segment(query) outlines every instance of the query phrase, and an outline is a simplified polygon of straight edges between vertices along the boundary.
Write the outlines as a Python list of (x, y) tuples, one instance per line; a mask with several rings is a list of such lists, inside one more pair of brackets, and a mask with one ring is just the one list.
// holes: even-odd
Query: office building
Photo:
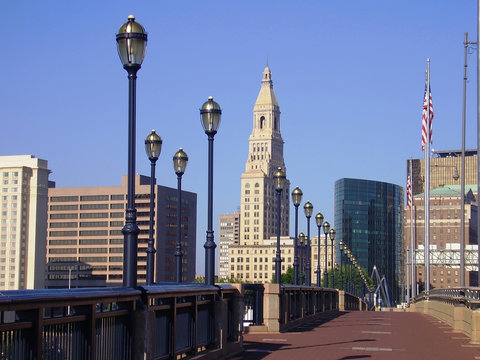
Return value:
[(1, 193), (2, 197), (0, 256), (0, 290), (35, 289), (44, 288), (45, 272), (45, 258), (47, 219), (47, 204), (48, 178), (49, 172), (46, 160), (38, 159), (31, 155), (20, 155), (18, 156), (0, 156), (0, 172), (2, 183)]
[[(121, 285), (123, 273), (123, 249), (124, 237), (122, 231), (125, 221), (125, 214), (127, 187), (127, 176), (123, 176), (122, 186), (63, 188), (50, 188), (48, 194), (47, 274), (47, 287), (72, 287)], [(155, 185), (154, 245), (156, 250), (154, 282), (175, 281), (175, 247), (177, 239), (177, 189)], [(196, 237), (196, 193), (182, 191), (182, 217), (181, 222), (183, 259), (182, 263), (183, 281), (193, 281), (195, 273)], [(137, 276), (139, 285), (146, 282), (146, 251), (149, 234), (150, 194), (150, 177), (135, 175), (135, 206), (137, 210), (137, 224), (140, 230), (138, 238), (138, 271)]]
[[(230, 277), (238, 278), (254, 282), (265, 282), (271, 280), (271, 269), (274, 264), (270, 261), (275, 252), (275, 247), (271, 240), (277, 237), (277, 194), (274, 187), (273, 174), (279, 167), (286, 172), (283, 154), (283, 141), (280, 130), (280, 110), (274, 90), (270, 68), (267, 66), (263, 72), (260, 90), (253, 109), (253, 128), (249, 140), (249, 151), (245, 171), (241, 176), (241, 205), (240, 244), (230, 246)], [(290, 247), (282, 249), (285, 258), (289, 259), (288, 252), (293, 257), (293, 245), (287, 245), (292, 241), (288, 239), (289, 225), (289, 212), (290, 182), (286, 180), (282, 195), (281, 207), (280, 232), (283, 246)], [(262, 262), (262, 271), (260, 271), (260, 264), (253, 265), (243, 266), (241, 262), (247, 258), (255, 259), (255, 254), (258, 261), (267, 259), (268, 265)], [(282, 263), (282, 269), (286, 269), (287, 263)]]
[(390, 292), (390, 298), (392, 302), (398, 302), (402, 300), (404, 261), (403, 253), (404, 231), (404, 195), (402, 187), (389, 183), (367, 180), (343, 178), (335, 182), (335, 225), (337, 241), (343, 240), (355, 256), (360, 266), (370, 275), (375, 265), (381, 277), (385, 276)]
[(229, 278), (229, 270), (228, 266), (229, 260), (229, 247), (234, 244), (239, 244), (240, 232), (240, 212), (235, 212), (231, 214), (224, 214), (219, 216), (219, 230), (218, 253), (218, 277), (225, 280)]
[[(430, 189), (434, 189), (446, 185), (460, 185), (461, 180), (459, 176), (461, 172), (461, 151), (457, 150), (446, 150), (438, 151), (433, 151), (433, 156), (430, 160)], [(410, 161), (412, 161), (412, 194), (416, 195), (424, 192), (425, 166), (425, 158), (417, 159), (407, 160), (407, 176), (410, 171)], [(465, 184), (477, 184), (477, 150), (467, 150), (465, 153)]]
[[(460, 185), (447, 185), (438, 187), (430, 191), (430, 288), (460, 287), (460, 252), (461, 230), (461, 204), (462, 198)], [(465, 185), (465, 265), (466, 269), (465, 278), (465, 286), (478, 286), (477, 277), (478, 272), (477, 211), (477, 205), (475, 196), (477, 189), (477, 185)], [(413, 225), (415, 256), (415, 278), (419, 292), (425, 289), (424, 247), (425, 226), (424, 199), (424, 193), (413, 196)], [(409, 249), (405, 255), (410, 252), (411, 244), (411, 212), (407, 205), (405, 209), (405, 249)], [(409, 256), (406, 260), (410, 263)]]

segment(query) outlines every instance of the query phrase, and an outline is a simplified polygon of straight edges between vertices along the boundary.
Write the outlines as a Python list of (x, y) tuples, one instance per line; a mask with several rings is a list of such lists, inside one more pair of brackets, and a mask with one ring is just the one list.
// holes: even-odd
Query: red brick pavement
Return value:
[(295, 360), (320, 359), (324, 360), (337, 359), (406, 359), (410, 360), (420, 359), (424, 360), (437, 359), (461, 360), (480, 359), (480, 345), (472, 345), (466, 336), (461, 333), (454, 333), (451, 327), (431, 316), (415, 313), (391, 312), (340, 312), (321, 319), (316, 320), (286, 332), (278, 334), (248, 334), (244, 336), (244, 352), (232, 359), (282, 359)]

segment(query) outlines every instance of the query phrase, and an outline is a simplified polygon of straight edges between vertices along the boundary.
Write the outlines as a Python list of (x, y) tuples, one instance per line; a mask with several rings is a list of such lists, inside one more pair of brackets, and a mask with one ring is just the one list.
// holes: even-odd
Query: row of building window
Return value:
[(50, 202), (76, 202), (80, 200), (81, 201), (99, 201), (118, 200), (123, 200), (125, 199), (125, 195), (121, 194), (117, 195), (95, 195), (73, 196), (54, 196), (50, 197)]
[(123, 260), (123, 256), (115, 256), (111, 257), (78, 257), (78, 261), (76, 257), (49, 257), (48, 260), (50, 262), (70, 262), (74, 261), (87, 262), (101, 262), (106, 263), (108, 258), (109, 263), (110, 262), (122, 262)]
[[(81, 245), (95, 245), (108, 244), (108, 242), (111, 244), (123, 244), (124, 240), (125, 239), (121, 238), (119, 239), (109, 239), (111, 240), (103, 239), (82, 239), (78, 240), (78, 244)], [(77, 245), (77, 240), (73, 239), (63, 239), (59, 240), (49, 240), (49, 245), (53, 246), (66, 245)]]
[[(10, 190), (11, 190), (10, 192), (15, 192), (14, 193), (18, 192), (18, 188), (17, 187), (13, 187), (12, 189), (11, 187)], [(2, 188), (2, 192), (7, 193), (5, 192), (9, 192), (9, 190), (10, 189), (8, 188)]]
[[(107, 250), (107, 248), (103, 247), (95, 247), (93, 248), (80, 248), (78, 249), (78, 253), (82, 254), (83, 253), (123, 253), (123, 247), (115, 248), (111, 248)], [(49, 254), (77, 254), (77, 250), (76, 248), (70, 248), (66, 247), (68, 248), (53, 248), (49, 249)]]
[[(111, 226), (116, 227), (124, 225), (124, 221), (111, 221), (110, 223), (107, 221), (97, 221), (93, 222), (79, 222), (81, 223), (75, 222), (54, 222), (50, 223), (50, 228), (74, 228), (79, 226), (82, 227), (106, 227)], [(143, 224), (138, 224), (141, 225), (145, 225)], [(148, 221), (147, 224), (148, 226)]]
[[(259, 257), (260, 258), (254, 257), (253, 260), (254, 263), (260, 262), (268, 262), (268, 257), (263, 257), (265, 258)], [(245, 258), (245, 259), (242, 257), (238, 257), (236, 261), (237, 262), (243, 262), (243, 260), (248, 263), (250, 262), (250, 258), (248, 257)], [(236, 258), (232, 257), (231, 260), (232, 263), (234, 263)], [(275, 261), (275, 257), (271, 257), (273, 263)], [(288, 257), (288, 261), (290, 264), (291, 260), (291, 257)], [(283, 257), (282, 258), (282, 262), (285, 261)], [(284, 250), (281, 250), (281, 254), (283, 251)], [(290, 249), (289, 252), (290, 254)]]
[[(14, 177), (18, 177), (19, 174), (16, 170), (15, 172), (11, 172), (11, 175)], [(9, 177), (9, 172), (3, 172), (3, 177), (6, 178), (4, 177)]]

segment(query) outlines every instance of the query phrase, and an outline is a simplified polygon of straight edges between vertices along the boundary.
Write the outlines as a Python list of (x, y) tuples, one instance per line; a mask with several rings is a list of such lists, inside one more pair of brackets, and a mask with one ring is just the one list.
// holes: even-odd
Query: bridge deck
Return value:
[(328, 318), (318, 319), (288, 332), (277, 334), (248, 334), (244, 336), (244, 342), (245, 352), (234, 359), (299, 359), (303, 360), (312, 359), (406, 359), (410, 360), (415, 359), (480, 359), (480, 345), (471, 345), (467, 337), (461, 333), (454, 333), (450, 326), (430, 316), (417, 313), (389, 312), (341, 312), (336, 314), (330, 314)]

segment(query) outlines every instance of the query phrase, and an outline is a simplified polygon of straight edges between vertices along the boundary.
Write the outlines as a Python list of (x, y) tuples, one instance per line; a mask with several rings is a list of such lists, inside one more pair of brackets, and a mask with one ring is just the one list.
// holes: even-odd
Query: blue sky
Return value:
[[(137, 173), (149, 175), (149, 164), (144, 151), (143, 141), (153, 127), (163, 139), (162, 153), (157, 165), (158, 183), (176, 188), (176, 181), (171, 158), (181, 145), (191, 158), (183, 182), (183, 189), (198, 193), (197, 271), (203, 274), (207, 200), (207, 138), (201, 126), (198, 109), (211, 94), (223, 109), (222, 122), (215, 140), (214, 217), (216, 238), (218, 215), (236, 210), (240, 200), (240, 176), (244, 169), (248, 151), (248, 140), (252, 127), (252, 109), (259, 90), (262, 72), (268, 60), (281, 113), (281, 123), (287, 173), (292, 187), (300, 186), (306, 199), (332, 223), (334, 211), (334, 181), (344, 177), (383, 181), (405, 186), (407, 158), (421, 158), (421, 114), (427, 57), (431, 58), (431, 81), (434, 109), (434, 149), (460, 149), (461, 129), (464, 32), (469, 32), (470, 40), (476, 40), (476, 1), (369, 1), (81, 1), (4, 1), (0, 7), (3, 15), (1, 25), (4, 62), (0, 100), (0, 155), (32, 154), (47, 160), (58, 187), (119, 185), (127, 169), (127, 76), (117, 55), (115, 34), (130, 13), (148, 30), (148, 49), (137, 83)], [(469, 70), (467, 122), (467, 148), (476, 148), (476, 50), (469, 55)], [(302, 219), (299, 230), (306, 230)]]

